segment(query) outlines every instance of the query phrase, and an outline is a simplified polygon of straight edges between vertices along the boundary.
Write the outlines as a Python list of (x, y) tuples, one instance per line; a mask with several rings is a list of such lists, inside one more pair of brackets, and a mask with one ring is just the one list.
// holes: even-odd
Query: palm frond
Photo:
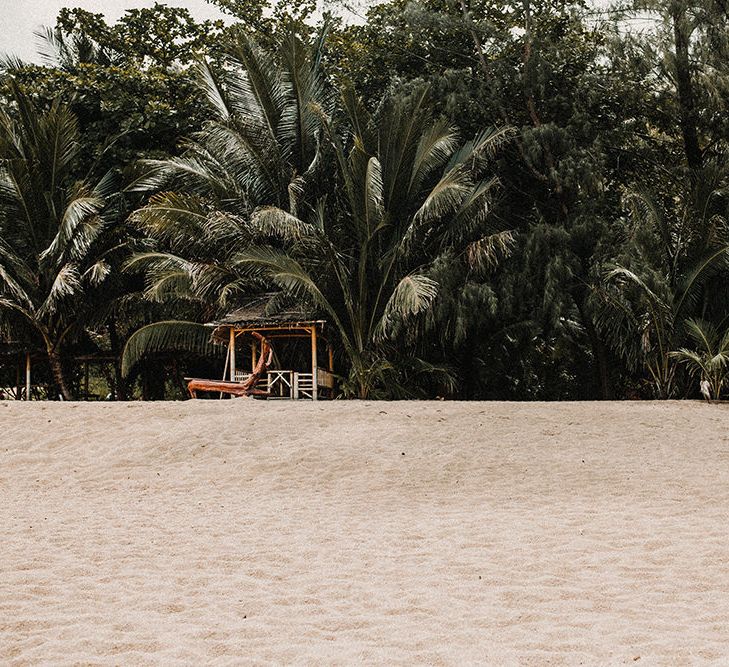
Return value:
[(498, 153), (514, 136), (516, 132), (514, 128), (510, 126), (489, 127), (478, 134), (474, 139), (464, 143), (458, 151), (454, 152), (446, 168), (450, 170), (460, 164), (471, 164), (472, 168), (480, 169), (484, 166), (484, 162), (495, 157)]
[(99, 233), (104, 222), (97, 216), (105, 205), (105, 201), (102, 197), (90, 196), (80, 196), (73, 199), (68, 205), (58, 226), (58, 231), (51, 243), (40, 255), (38, 259), (42, 261), (48, 258), (63, 259), (77, 259), (85, 254)]
[(238, 72), (228, 78), (228, 86), (238, 102), (236, 111), (243, 118), (263, 120), (268, 136), (273, 139), (277, 136), (277, 130), (285, 104), (286, 92), (282, 85), (280, 73), (277, 69), (273, 58), (262, 50), (253, 38), (238, 30), (231, 54), (231, 63), (240, 65)]
[(90, 268), (86, 270), (82, 277), (87, 278), (90, 285), (94, 287), (97, 287), (102, 284), (105, 280), (112, 272), (112, 268), (106, 260), (101, 259), (93, 264)]
[(666, 311), (669, 307), (662, 298), (655, 293), (649, 286), (645, 280), (632, 271), (624, 267), (616, 267), (608, 272), (606, 277), (607, 281), (617, 279), (629, 282), (639, 288), (649, 299), (653, 303), (658, 305)]
[(393, 291), (385, 306), (382, 316), (376, 327), (375, 335), (382, 338), (389, 337), (395, 325), (410, 317), (418, 314), (430, 307), (438, 292), (438, 283), (422, 274), (411, 274), (401, 279)]
[(161, 321), (141, 328), (130, 337), (124, 348), (122, 356), (122, 374), (127, 377), (133, 369), (140, 361), (149, 356), (162, 353), (182, 352), (201, 357), (217, 358), (224, 356), (225, 346), (213, 340), (211, 335), (213, 330), (209, 327), (198, 323), (183, 321)]
[(174, 245), (178, 243), (190, 243), (203, 235), (208, 218), (209, 211), (205, 202), (199, 196), (167, 192), (154, 195), (146, 206), (138, 210), (132, 215), (131, 220), (140, 226), (143, 230), (154, 238)]
[(367, 162), (366, 172), (364, 182), (364, 211), (366, 227), (371, 235), (379, 224), (382, 218), (384, 207), (384, 199), (382, 175), (382, 170), (380, 162), (375, 157), (371, 157)]
[(700, 297), (701, 290), (707, 279), (711, 276), (711, 272), (719, 266), (723, 268), (729, 268), (729, 245), (724, 245), (712, 250), (695, 262), (686, 276), (679, 282), (679, 295), (675, 308), (678, 315), (683, 314), (684, 309), (694, 306)]
[(232, 264), (245, 271), (265, 285), (267, 281), (271, 281), (285, 292), (304, 302), (308, 300), (330, 316), (340, 332), (345, 346), (350, 346), (349, 337), (337, 310), (324, 294), (314, 278), (298, 261), (284, 252), (265, 246), (252, 246), (234, 257)]
[(274, 236), (285, 241), (293, 241), (298, 240), (305, 236), (315, 233), (315, 228), (309, 223), (303, 221), (297, 217), (277, 207), (268, 206), (259, 208), (252, 216), (251, 223), (257, 232), (264, 236)]
[(328, 310), (332, 308), (313, 278), (299, 262), (284, 252), (267, 246), (253, 246), (233, 256), (232, 264), (261, 278), (270, 278), (281, 288), (298, 296), (309, 297), (319, 306)]
[(210, 105), (216, 112), (219, 119), (226, 121), (233, 115), (234, 111), (230, 108), (226, 93), (219, 79), (206, 60), (200, 59), (195, 67), (200, 87), (205, 94), (207, 100)]
[(420, 138), (414, 158), (409, 187), (409, 196), (414, 197), (421, 191), (426, 181), (431, 175), (444, 168), (457, 148), (458, 136), (456, 129), (448, 125), (444, 119), (433, 124)]
[(485, 236), (469, 244), (466, 249), (466, 256), (469, 266), (478, 271), (483, 272), (492, 270), (498, 266), (502, 260), (510, 255), (515, 243), (515, 236), (513, 231), (507, 230)]
[(473, 186), (472, 178), (468, 171), (461, 165), (457, 165), (448, 171), (430, 191), (420, 207), (416, 212), (413, 219), (416, 224), (424, 224), (434, 222), (446, 215), (453, 213), (458, 209)]
[(75, 264), (69, 263), (61, 267), (56, 276), (46, 298), (37, 310), (38, 318), (45, 318), (55, 313), (63, 299), (74, 295), (80, 287), (80, 279), (78, 268)]
[(182, 298), (193, 298), (193, 285), (195, 268), (193, 263), (172, 253), (154, 252), (141, 252), (132, 256), (124, 265), (125, 270), (129, 272), (139, 272), (144, 274), (145, 284), (144, 296), (152, 301), (164, 301), (167, 297)]
[(686, 330), (688, 334), (701, 349), (705, 353), (712, 354), (718, 339), (718, 333), (715, 326), (711, 323), (703, 320), (690, 319), (685, 322)]

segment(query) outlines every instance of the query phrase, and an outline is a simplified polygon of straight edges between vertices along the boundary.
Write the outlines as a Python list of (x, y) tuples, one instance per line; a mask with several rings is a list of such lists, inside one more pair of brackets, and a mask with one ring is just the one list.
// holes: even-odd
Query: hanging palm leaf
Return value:
[(212, 328), (192, 322), (180, 321), (162, 321), (145, 326), (136, 331), (128, 340), (122, 355), (122, 374), (127, 377), (136, 365), (148, 356), (161, 353), (180, 352), (203, 358), (223, 358), (226, 349), (224, 345), (212, 339)]

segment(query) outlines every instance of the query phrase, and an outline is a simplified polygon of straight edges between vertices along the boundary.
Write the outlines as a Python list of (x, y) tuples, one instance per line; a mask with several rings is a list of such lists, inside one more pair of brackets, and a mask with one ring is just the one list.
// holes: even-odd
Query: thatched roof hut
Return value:
[[(250, 375), (255, 374), (255, 383), (261, 393), (270, 397), (289, 398), (311, 398), (315, 400), (324, 394), (331, 396), (334, 388), (333, 363), (333, 351), (324, 334), (326, 322), (303, 308), (272, 309), (271, 305), (273, 295), (261, 295), (218, 320), (208, 324), (213, 328), (212, 339), (229, 343), (223, 381), (194, 380), (202, 388), (220, 386), (221, 391), (235, 392), (236, 387), (230, 384), (245, 383), (253, 384)], [(310, 369), (275, 368), (259, 363), (261, 354), (270, 351), (273, 339), (298, 339), (310, 340)], [(239, 348), (244, 337), (251, 348), (251, 372), (240, 369)], [(318, 364), (323, 345), (327, 351), (328, 368), (323, 368)]]

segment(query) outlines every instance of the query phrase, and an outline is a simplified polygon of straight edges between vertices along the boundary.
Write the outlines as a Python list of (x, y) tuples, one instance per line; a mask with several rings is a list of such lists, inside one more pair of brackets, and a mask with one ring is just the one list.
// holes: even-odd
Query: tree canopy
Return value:
[(200, 364), (208, 347), (195, 326), (273, 289), (272, 310), (300, 301), (334, 324), (342, 395), (381, 397), (428, 396), (501, 399), (565, 399), (699, 396), (703, 385), (717, 399), (724, 389), (726, 333), (729, 329), (727, 179), (729, 72), (729, 14), (712, 0), (664, 0), (597, 8), (579, 1), (390, 0), (364, 8), (332, 2), (322, 14), (311, 0), (277, 4), (264, 0), (211, 0), (229, 20), (197, 22), (187, 11), (164, 5), (129, 10), (115, 24), (82, 9), (66, 9), (39, 35), (43, 66), (4, 59), (0, 98), (0, 340), (23, 340), (45, 351), (60, 394), (79, 393), (71, 351), (104, 352), (115, 358), (112, 395), (128, 396), (121, 362), (123, 344), (138, 328), (133, 357), (144, 360), (126, 382), (146, 397), (173, 395), (185, 367)]

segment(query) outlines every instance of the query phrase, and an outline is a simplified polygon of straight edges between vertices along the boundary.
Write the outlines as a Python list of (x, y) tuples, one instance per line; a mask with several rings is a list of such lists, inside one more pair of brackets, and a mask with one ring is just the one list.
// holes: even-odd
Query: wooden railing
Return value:
[(290, 370), (269, 370), (268, 375), (267, 382), (269, 397), (274, 398), (292, 398), (293, 386), (293, 378), (294, 372)]
[[(302, 373), (290, 370), (272, 369), (263, 375), (255, 388), (269, 392), (269, 398), (312, 399), (314, 395), (313, 373)], [(317, 388), (329, 390), (334, 390), (334, 377), (332, 373), (320, 367), (317, 371)], [(235, 371), (235, 382), (245, 382), (252, 374), (242, 371)]]
[(313, 398), (313, 375), (310, 373), (294, 373), (294, 385), (293, 398), (299, 399), (300, 398)]
[(335, 385), (335, 379), (333, 374), (329, 371), (325, 369), (319, 368), (317, 370), (317, 385), (322, 388), (333, 390)]
[[(242, 383), (246, 381), (250, 378), (251, 374), (250, 372), (236, 371), (235, 376), (235, 382)], [(267, 389), (267, 381), (265, 373), (259, 380), (256, 384), (256, 389), (265, 390)]]

